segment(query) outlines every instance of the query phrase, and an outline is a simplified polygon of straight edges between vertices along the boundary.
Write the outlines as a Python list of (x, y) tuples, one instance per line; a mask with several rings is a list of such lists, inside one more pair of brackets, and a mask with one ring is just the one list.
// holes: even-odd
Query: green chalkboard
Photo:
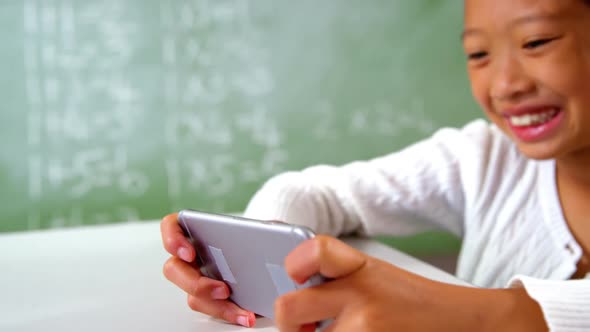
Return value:
[(318, 163), (338, 164), (388, 153), (428, 135), (440, 126), (459, 125), (481, 115), (470, 98), (459, 37), (462, 23), (462, 1), (404, 0), (353, 1), (349, 0), (298, 1), (286, 0), (181, 0), (173, 1), (137, 0), (78, 1), (70, 0), (9, 0), (0, 2), (0, 99), (0, 165), (1, 231), (9, 231), (118, 222), (127, 220), (154, 219), (184, 207), (219, 212), (241, 211), (253, 193), (268, 176)]

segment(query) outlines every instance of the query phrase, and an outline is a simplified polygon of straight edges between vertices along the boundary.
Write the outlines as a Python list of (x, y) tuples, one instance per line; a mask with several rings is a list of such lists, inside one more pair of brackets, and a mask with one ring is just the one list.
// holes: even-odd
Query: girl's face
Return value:
[(531, 158), (539, 159), (558, 158), (582, 154), (590, 155), (590, 4), (584, 0), (465, 0), (465, 29), (463, 35), (464, 48), (468, 58), (468, 69), (473, 95), (490, 119), (515, 141), (520, 151)]

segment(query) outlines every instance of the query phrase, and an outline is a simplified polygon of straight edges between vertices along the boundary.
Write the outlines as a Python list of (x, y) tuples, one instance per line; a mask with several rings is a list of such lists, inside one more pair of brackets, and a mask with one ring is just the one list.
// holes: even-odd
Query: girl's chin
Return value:
[(538, 143), (534, 144), (528, 143), (517, 143), (518, 150), (524, 155), (530, 159), (539, 160), (545, 160), (556, 159), (561, 155), (560, 151), (562, 150), (548, 144)]

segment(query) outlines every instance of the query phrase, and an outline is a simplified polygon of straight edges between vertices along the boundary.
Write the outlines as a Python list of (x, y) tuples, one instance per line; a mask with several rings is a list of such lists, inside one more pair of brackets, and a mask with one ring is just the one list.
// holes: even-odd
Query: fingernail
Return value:
[(212, 298), (218, 300), (226, 299), (227, 298), (227, 294), (225, 288), (221, 287), (218, 287), (213, 290), (211, 294)]
[(187, 262), (190, 262), (191, 258), (190, 257), (190, 252), (187, 248), (183, 247), (180, 247), (177, 253), (179, 257), (183, 260)]
[(249, 317), (247, 316), (238, 316), (237, 321), (238, 324), (245, 327), (250, 327), (253, 325), (250, 322)]

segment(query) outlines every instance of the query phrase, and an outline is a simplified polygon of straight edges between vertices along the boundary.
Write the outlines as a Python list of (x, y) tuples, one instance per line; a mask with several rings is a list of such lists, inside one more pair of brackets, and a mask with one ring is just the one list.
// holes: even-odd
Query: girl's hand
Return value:
[(311, 276), (318, 273), (333, 279), (325, 284), (288, 293), (276, 300), (275, 307), (276, 323), (282, 332), (314, 331), (316, 322), (328, 319), (336, 319), (326, 330), (335, 331), (547, 331), (540, 308), (522, 289), (481, 289), (457, 286), (433, 281), (411, 273), (366, 255), (333, 238), (318, 236), (299, 245), (286, 259), (285, 264), (288, 273), (295, 282), (303, 283)]
[(191, 309), (236, 324), (248, 327), (255, 326), (255, 317), (254, 313), (244, 310), (228, 300), (230, 293), (229, 287), (224, 282), (208, 278), (203, 276), (194, 262), (196, 255), (195, 249), (185, 237), (177, 221), (177, 214), (171, 214), (163, 218), (161, 225), (162, 240), (165, 248), (172, 256), (164, 265), (164, 274), (167, 279), (185, 291), (188, 295), (188, 304)]

